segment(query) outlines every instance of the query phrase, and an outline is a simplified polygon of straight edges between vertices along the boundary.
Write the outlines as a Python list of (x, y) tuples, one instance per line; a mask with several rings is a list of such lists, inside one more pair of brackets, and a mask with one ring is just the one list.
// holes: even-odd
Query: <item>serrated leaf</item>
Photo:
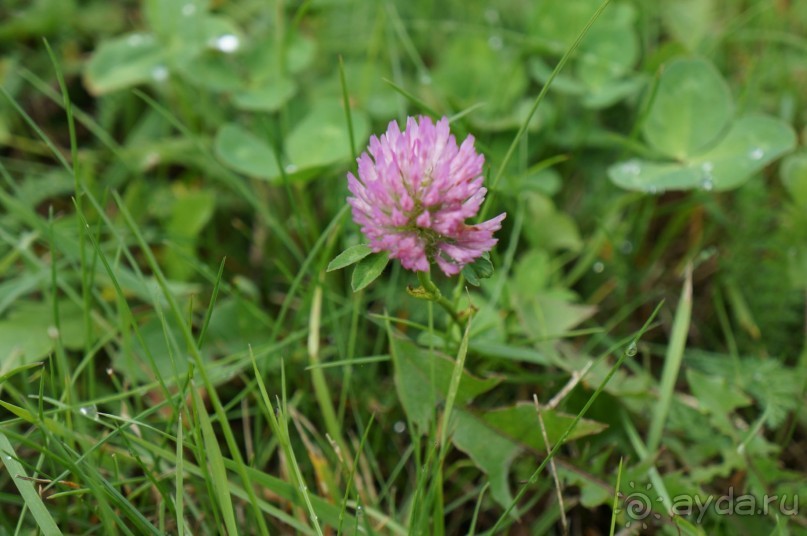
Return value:
[(326, 271), (329, 272), (340, 269), (360, 261), (372, 253), (371, 248), (365, 244), (358, 244), (348, 248), (334, 258), (327, 266)]
[(495, 271), (488, 252), (485, 252), (482, 256), (472, 263), (463, 267), (462, 273), (469, 283), (474, 286), (480, 286), (481, 282), (481, 279), (486, 279), (492, 276)]
[(721, 75), (711, 63), (702, 59), (678, 59), (664, 65), (649, 113), (643, 125), (643, 134), (648, 143), (660, 152), (674, 159), (683, 160), (703, 150), (723, 132), (733, 112), (733, 102), (729, 87)]
[(352, 276), (351, 285), (354, 293), (365, 288), (381, 275), (389, 261), (389, 257), (387, 252), (379, 252), (381, 253), (372, 254), (361, 260), (354, 269)]
[(236, 124), (229, 123), (222, 126), (218, 131), (214, 143), (215, 151), (220, 160), (233, 169), (250, 176), (268, 180), (274, 180), (280, 176), (280, 172), (274, 152), (268, 144)]

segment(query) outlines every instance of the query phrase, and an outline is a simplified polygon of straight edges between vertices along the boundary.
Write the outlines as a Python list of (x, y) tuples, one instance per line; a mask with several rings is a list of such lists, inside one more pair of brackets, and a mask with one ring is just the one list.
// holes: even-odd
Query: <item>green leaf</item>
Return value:
[[(513, 502), (508, 483), (508, 472), (513, 459), (525, 448), (530, 448), (542, 456), (546, 455), (547, 450), (543, 440), (535, 406), (531, 404), (519, 404), (514, 406), (489, 411), (479, 417), (462, 410), (456, 412), (456, 427), (453, 437), (455, 446), (470, 456), (476, 465), (489, 476), (491, 484), (491, 494), (498, 503), (506, 508)], [(576, 417), (547, 409), (541, 413), (550, 443), (554, 444), (572, 423)], [(585, 419), (581, 419), (567, 438), (567, 441), (598, 433), (607, 428), (605, 424)]]
[(234, 123), (224, 124), (218, 131), (214, 143), (215, 152), (221, 161), (229, 167), (239, 172), (250, 176), (267, 180), (274, 180), (280, 176), (280, 170), (273, 150), (268, 144)]
[(379, 277), (384, 270), (389, 260), (388, 252), (379, 252), (381, 253), (372, 254), (361, 260), (356, 266), (353, 271), (351, 285), (354, 293), (366, 287)]
[(297, 93), (297, 86), (293, 80), (285, 77), (278, 77), (268, 84), (264, 86), (247, 89), (238, 92), (233, 95), (233, 102), (239, 109), (251, 111), (273, 112), (278, 110), (292, 97)]
[(157, 42), (152, 34), (144, 33), (133, 33), (102, 42), (86, 65), (84, 76), (85, 83), (89, 91), (95, 95), (105, 94), (160, 78), (167, 74), (166, 67), (167, 56), (161, 44)]
[(451, 440), (457, 448), (467, 454), (478, 468), (488, 475), (490, 483), (491, 495), (496, 502), (505, 507), (512, 503), (512, 497), (508, 480), (509, 469), (514, 459), (523, 449), (519, 444), (492, 431), (488, 426), (466, 411), (458, 410), (455, 414), (456, 426)]
[(790, 155), (782, 161), (780, 168), (780, 175), (782, 183), (792, 198), (800, 207), (807, 208), (807, 152), (798, 152), (798, 153)]
[(703, 172), (707, 169), (713, 169), (714, 190), (726, 190), (738, 187), (769, 164), (793, 148), (796, 143), (796, 135), (790, 126), (781, 120), (769, 116), (759, 115), (748, 115), (736, 121), (724, 139), (713, 148), (693, 160), (694, 167)]
[(468, 282), (474, 286), (480, 286), (481, 283), (481, 279), (486, 279), (492, 276), (495, 271), (488, 252), (485, 252), (482, 256), (472, 263), (467, 265), (462, 269), (462, 273)]
[(669, 190), (685, 190), (699, 188), (707, 190), (729, 190), (740, 186), (770, 163), (794, 147), (796, 142), (796, 135), (789, 126), (780, 120), (763, 115), (750, 115), (737, 120), (723, 139), (711, 149), (682, 163), (659, 163), (633, 159), (613, 165), (607, 172), (614, 183), (626, 189), (657, 193)]
[(327, 266), (326, 271), (329, 272), (340, 269), (360, 261), (372, 253), (371, 248), (365, 244), (358, 244), (348, 248), (334, 258)]
[(733, 112), (733, 101), (728, 85), (714, 66), (704, 59), (678, 59), (664, 65), (649, 113), (643, 125), (644, 136), (650, 145), (667, 156), (682, 160), (703, 150), (723, 132)]
[[(347, 161), (352, 157), (347, 139), (347, 129), (345, 112), (340, 103), (334, 100), (315, 105), (311, 112), (296, 125), (286, 140), (286, 148), (290, 163), (300, 170), (325, 166), (338, 162)], [(351, 110), (356, 146), (353, 150), (359, 150), (369, 135), (369, 121), (364, 113), (358, 110)]]
[(737, 385), (729, 383), (725, 377), (704, 374), (693, 369), (686, 369), (687, 380), (694, 396), (699, 406), (721, 422), (725, 426), (724, 431), (732, 431), (733, 429), (728, 417), (736, 408), (750, 405), (754, 401), (742, 392)]
[[(421, 348), (411, 341), (392, 336), (390, 340), (390, 349), (395, 367), (395, 383), (398, 394), (407, 416), (418, 426), (421, 433), (427, 431), (437, 405), (446, 400), (450, 384), (455, 362), (447, 356)], [(492, 389), (501, 381), (497, 378), (481, 379), (463, 371), (455, 401), (456, 406), (460, 407), (479, 395)]]
[[(497, 432), (540, 453), (544, 453), (548, 450), (542, 436), (535, 407), (533, 403), (522, 403), (513, 406), (489, 411), (482, 416), (482, 421)], [(551, 449), (575, 419), (575, 415), (570, 415), (551, 409), (541, 411)], [(590, 435), (597, 434), (607, 428), (606, 424), (601, 423), (587, 419), (581, 419), (567, 437), (567, 441)]]

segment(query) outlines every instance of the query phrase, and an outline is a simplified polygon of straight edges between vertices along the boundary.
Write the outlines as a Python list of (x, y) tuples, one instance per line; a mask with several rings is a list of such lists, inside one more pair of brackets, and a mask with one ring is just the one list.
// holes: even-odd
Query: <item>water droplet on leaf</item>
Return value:
[(749, 157), (754, 160), (760, 160), (764, 155), (764, 150), (758, 147), (753, 149), (749, 152)]
[(157, 66), (152, 70), (151, 75), (152, 79), (157, 82), (161, 82), (165, 81), (168, 77), (168, 69), (164, 66)]
[(83, 416), (90, 419), (94, 420), (98, 420), (98, 410), (95, 404), (90, 405), (79, 408), (79, 413)]
[(182, 15), (186, 16), (190, 16), (194, 14), (195, 13), (197, 8), (195, 4), (191, 3), (188, 3), (182, 7)]
[(501, 50), (503, 46), (503, 41), (501, 37), (497, 35), (493, 35), (488, 39), (488, 43), (489, 47), (493, 50)]
[(602, 261), (598, 261), (593, 264), (592, 269), (595, 273), (599, 273), (598, 274), (603, 272), (605, 268), (604, 263), (600, 262)]
[(626, 347), (625, 352), (628, 357), (632, 357), (636, 355), (638, 353), (638, 349), (636, 343), (632, 342)]
[(235, 35), (229, 34), (224, 35), (220, 36), (214, 40), (213, 47), (224, 53), (232, 53), (238, 50), (240, 46), (240, 42), (239, 38)]
[(399, 420), (394, 423), (393, 428), (393, 429), (396, 433), (401, 434), (405, 432), (406, 428), (406, 424), (402, 421)]

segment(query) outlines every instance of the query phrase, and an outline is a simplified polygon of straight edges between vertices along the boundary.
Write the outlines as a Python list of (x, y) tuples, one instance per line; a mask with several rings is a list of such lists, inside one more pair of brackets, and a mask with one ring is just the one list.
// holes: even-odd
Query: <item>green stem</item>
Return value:
[(424, 290), (426, 290), (429, 296), (424, 296), (425, 299), (429, 299), (437, 303), (446, 310), (446, 311), (461, 329), (465, 327), (465, 322), (457, 312), (455, 309), (453, 304), (443, 296), (439, 289), (430, 278), (430, 271), (423, 272), (419, 270), (417, 273), (419, 281)]

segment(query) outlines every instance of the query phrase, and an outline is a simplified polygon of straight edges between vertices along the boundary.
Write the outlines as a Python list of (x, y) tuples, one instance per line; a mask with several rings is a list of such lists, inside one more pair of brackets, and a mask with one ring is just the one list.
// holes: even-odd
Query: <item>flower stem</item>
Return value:
[(455, 309), (453, 304), (443, 296), (439, 289), (432, 280), (429, 271), (424, 272), (418, 271), (417, 273), (420, 284), (426, 292), (422, 297), (438, 303), (451, 317), (461, 329), (465, 327), (465, 322)]

